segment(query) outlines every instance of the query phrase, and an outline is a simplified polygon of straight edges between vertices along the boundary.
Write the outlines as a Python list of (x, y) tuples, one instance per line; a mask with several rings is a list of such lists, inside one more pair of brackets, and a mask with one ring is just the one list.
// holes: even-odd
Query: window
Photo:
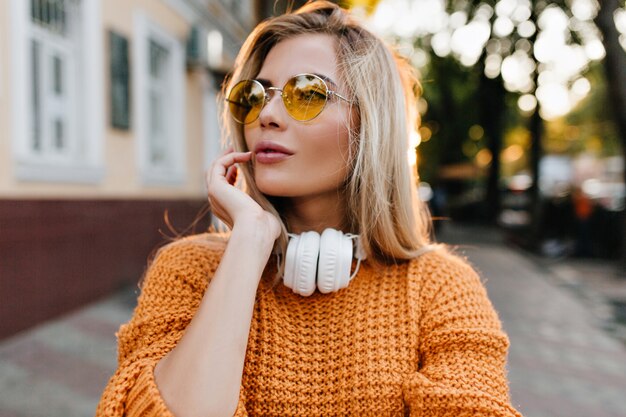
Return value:
[(31, 69), (30, 73), (32, 130), (30, 147), (33, 152), (51, 159), (67, 160), (72, 158), (77, 147), (76, 140), (76, 108), (77, 100), (75, 86), (69, 80), (75, 80), (79, 72), (76, 27), (75, 22), (78, 18), (78, 1), (68, 0), (31, 0)]
[(149, 39), (148, 43), (149, 75), (148, 89), (149, 103), (149, 154), (150, 164), (167, 168), (171, 165), (171, 154), (168, 153), (168, 146), (167, 141), (172, 132), (167, 132), (171, 125), (165, 119), (167, 103), (166, 101), (170, 85), (169, 68), (169, 51), (163, 46), (153, 39)]
[(97, 0), (12, 0), (11, 19), (14, 42), (12, 46), (13, 114), (13, 128), (12, 137), (16, 166), (16, 177), (21, 180), (64, 182), (99, 182), (102, 177), (102, 106), (99, 102), (102, 96), (100, 31)]
[(185, 173), (184, 167), (185, 137), (183, 123), (184, 57), (182, 43), (141, 13), (136, 16), (135, 61), (134, 69), (137, 81), (136, 86), (137, 125), (139, 165), (143, 182), (148, 185), (174, 185), (182, 183)]
[(110, 102), (110, 106), (111, 126), (119, 129), (130, 130), (130, 103), (129, 78), (128, 39), (125, 37), (113, 31), (109, 31), (110, 61), (110, 79), (111, 83)]

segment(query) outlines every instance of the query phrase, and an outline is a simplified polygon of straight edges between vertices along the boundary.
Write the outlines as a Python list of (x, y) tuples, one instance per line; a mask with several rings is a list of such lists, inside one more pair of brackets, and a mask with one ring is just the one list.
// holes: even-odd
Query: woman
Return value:
[[(312, 2), (294, 12), (261, 23), (246, 40), (224, 91), (224, 124), (235, 148), (218, 159), (207, 173), (208, 194), (213, 213), (232, 229), (226, 240), (209, 233), (183, 238), (162, 248), (147, 271), (134, 315), (119, 331), (119, 368), (104, 391), (96, 414), (100, 416), (323, 416), (327, 415), (402, 416), (520, 415), (510, 405), (505, 369), (508, 340), (476, 272), (465, 261), (442, 246), (429, 245), (430, 220), (426, 208), (417, 198), (407, 155), (409, 131), (415, 127), (414, 78), (407, 64), (339, 7), (327, 2)], [(235, 187), (237, 163), (244, 174), (247, 194)]]

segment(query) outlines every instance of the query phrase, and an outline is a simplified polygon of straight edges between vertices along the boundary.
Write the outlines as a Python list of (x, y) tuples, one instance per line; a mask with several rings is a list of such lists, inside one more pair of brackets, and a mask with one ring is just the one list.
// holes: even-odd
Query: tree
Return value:
[[(507, 112), (515, 109), (505, 109), (506, 92), (535, 98), (536, 105), (526, 121), (528, 130), (532, 133), (529, 167), (533, 177), (531, 189), (533, 222), (529, 244), (536, 248), (542, 239), (542, 197), (539, 191), (539, 163), (543, 153), (542, 140), (545, 118), (549, 116), (543, 100), (551, 94), (541, 94), (542, 76), (555, 73), (551, 67), (556, 65), (553, 51), (546, 47), (551, 36), (558, 38), (566, 55), (584, 58), (568, 64), (574, 69), (559, 80), (561, 90), (567, 94), (570, 84), (586, 70), (590, 61), (600, 57), (591, 55), (587, 47), (598, 39), (593, 27), (593, 10), (571, 10), (571, 1), (519, 0), (449, 0), (445, 2), (448, 25), (429, 32), (421, 28), (416, 28), (415, 33), (407, 36), (417, 48), (426, 51), (431, 58), (427, 74), (437, 74), (441, 59), (450, 57), (457, 60), (478, 73), (481, 77), (476, 79), (479, 87), (475, 100), (480, 109), (478, 120), (485, 131), (485, 142), (491, 152), (492, 160), (489, 170), (485, 207), (491, 210), (488, 217), (495, 218), (499, 204), (499, 158), (506, 126), (505, 121)], [(461, 32), (469, 34), (466, 38), (479, 38), (482, 42), (480, 54), (467, 57), (453, 47), (442, 53), (436, 42), (447, 36), (451, 44), (465, 36), (458, 36)], [(515, 82), (505, 76), (506, 67), (523, 71), (523, 82)], [(404, 10), (403, 14), (411, 14), (411, 8), (421, 7), (417, 1), (407, 1), (408, 10)], [(402, 26), (402, 15), (397, 14), (391, 32)], [(406, 42), (407, 35), (400, 34), (398, 43)], [(456, 123), (456, 120), (446, 119), (447, 124)], [(433, 86), (425, 83), (425, 91)], [(448, 103), (447, 108), (455, 107)], [(446, 139), (438, 136), (437, 140)]]
[[(604, 0), (600, 2), (600, 8), (595, 20), (596, 24), (603, 36), (603, 44), (606, 52), (606, 56), (604, 60), (604, 66), (608, 84), (614, 88), (609, 88), (608, 99), (610, 103), (609, 107), (622, 143), (622, 148), (625, 164), (626, 162), (626, 53), (619, 43), (619, 34), (615, 24), (613, 16), (620, 6), (618, 0)], [(626, 210), (622, 210), (622, 241), (621, 260), (622, 266), (626, 267)], [(624, 169), (624, 181), (626, 185), (626, 169)]]

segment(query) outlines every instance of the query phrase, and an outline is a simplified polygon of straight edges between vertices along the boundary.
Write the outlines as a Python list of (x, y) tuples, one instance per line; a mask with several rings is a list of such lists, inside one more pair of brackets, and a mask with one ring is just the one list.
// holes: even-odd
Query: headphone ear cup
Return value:
[(316, 283), (315, 281), (320, 241), (320, 235), (316, 232), (310, 231), (291, 238), (289, 242), (286, 254), (285, 267), (284, 284), (295, 292), (303, 296), (309, 296), (314, 292)]
[(283, 281), (284, 285), (291, 289), (295, 288), (294, 287), (295, 274), (296, 260), (296, 252), (300, 237), (299, 235), (294, 235), (289, 238), (287, 249), (285, 255), (285, 264), (283, 277)]
[(329, 293), (347, 287), (349, 281), (352, 256), (352, 240), (340, 231), (329, 228), (322, 233), (320, 241), (320, 250), (317, 272), (317, 285), (321, 293)]
[(346, 287), (349, 285), (351, 278), (351, 269), (354, 252), (353, 247), (354, 243), (352, 239), (342, 234), (340, 245), (340, 254), (342, 261), (340, 274), (338, 280), (338, 290)]

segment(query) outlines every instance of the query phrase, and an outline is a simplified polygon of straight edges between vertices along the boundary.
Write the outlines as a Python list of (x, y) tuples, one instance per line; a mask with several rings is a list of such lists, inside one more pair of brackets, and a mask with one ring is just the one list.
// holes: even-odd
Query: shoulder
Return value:
[(202, 286), (214, 273), (220, 262), (228, 240), (228, 234), (203, 233), (184, 237), (168, 243), (159, 248), (148, 263), (146, 274), (146, 279), (164, 277), (168, 280), (185, 281), (192, 283), (199, 280)]
[(424, 251), (424, 253), (409, 260), (409, 268), (414, 273), (418, 270), (423, 272), (426, 271), (430, 273), (448, 273), (452, 272), (471, 273), (477, 273), (474, 266), (472, 265), (467, 257), (456, 252), (450, 245), (444, 244), (431, 244), (428, 249)]
[(410, 284), (417, 286), (422, 294), (426, 295), (428, 293), (434, 294), (440, 291), (444, 288), (448, 291), (456, 292), (479, 291), (484, 291), (484, 286), (481, 280), (480, 272), (471, 263), (468, 258), (454, 251), (452, 247), (443, 244), (437, 246), (436, 249), (423, 254), (410, 260), (408, 268), (408, 276)]
[(208, 233), (202, 233), (184, 237), (168, 243), (157, 250), (154, 261), (158, 261), (162, 263), (173, 262), (182, 262), (186, 261), (191, 262), (199, 260), (212, 260), (219, 259), (225, 250), (228, 239), (228, 235), (224, 234)]
[(430, 252), (410, 261), (410, 267), (408, 289), (409, 299), (417, 321), (425, 328), (437, 328), (453, 321), (459, 326), (472, 327), (487, 327), (500, 330), (501, 325), (496, 311), (488, 296), (487, 290), (478, 271), (465, 256), (455, 253), (451, 247), (444, 249)]

